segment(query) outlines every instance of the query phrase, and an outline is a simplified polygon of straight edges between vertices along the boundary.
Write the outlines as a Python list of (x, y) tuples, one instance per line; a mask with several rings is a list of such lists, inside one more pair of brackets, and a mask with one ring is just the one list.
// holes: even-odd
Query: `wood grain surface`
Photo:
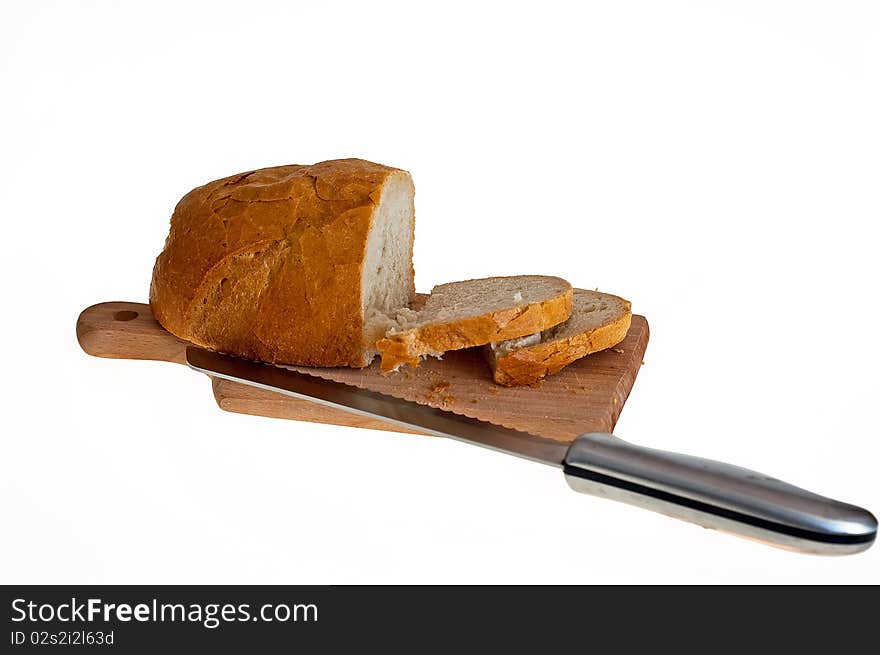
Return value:
[[(298, 371), (398, 397), (555, 439), (569, 441), (586, 432), (612, 432), (640, 368), (649, 337), (648, 323), (643, 316), (634, 315), (628, 335), (623, 342), (614, 348), (582, 358), (534, 387), (502, 387), (493, 383), (488, 365), (480, 348), (447, 353), (442, 360), (430, 358), (416, 368), (406, 368), (388, 376), (382, 376), (378, 369), (378, 361), (364, 369), (289, 367)], [(97, 357), (156, 360), (184, 363), (187, 343), (166, 332), (153, 317), (148, 304), (108, 301), (83, 310), (77, 322), (77, 337), (84, 351)], [(377, 419), (370, 419), (256, 388), (215, 378), (211, 381), (215, 398), (221, 409), (239, 413), (401, 432), (406, 431)]]

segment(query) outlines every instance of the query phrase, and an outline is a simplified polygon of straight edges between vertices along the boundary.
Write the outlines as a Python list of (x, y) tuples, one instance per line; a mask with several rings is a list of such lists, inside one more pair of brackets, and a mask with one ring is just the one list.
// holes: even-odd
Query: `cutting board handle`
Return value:
[(82, 349), (90, 355), (107, 358), (166, 361), (184, 364), (186, 343), (166, 331), (156, 320), (148, 304), (117, 301), (97, 304), (87, 308), (79, 316), (76, 326), (77, 338)]

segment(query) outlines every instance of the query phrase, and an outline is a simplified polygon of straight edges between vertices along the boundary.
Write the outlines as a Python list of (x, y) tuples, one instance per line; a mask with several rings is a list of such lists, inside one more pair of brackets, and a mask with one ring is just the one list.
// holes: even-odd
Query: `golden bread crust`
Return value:
[(369, 362), (373, 344), (364, 344), (361, 275), (368, 235), (384, 184), (393, 175), (409, 176), (405, 171), (358, 159), (341, 159), (309, 165), (278, 166), (242, 173), (200, 186), (183, 197), (175, 209), (165, 247), (155, 262), (149, 300), (156, 319), (172, 334), (207, 348), (267, 362), (320, 366), (366, 366)]

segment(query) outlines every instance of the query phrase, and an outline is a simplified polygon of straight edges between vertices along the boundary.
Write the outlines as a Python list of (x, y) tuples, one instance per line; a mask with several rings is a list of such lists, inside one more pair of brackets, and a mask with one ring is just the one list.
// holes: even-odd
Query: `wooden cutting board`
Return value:
[[(398, 397), (561, 441), (569, 441), (586, 432), (612, 432), (641, 365), (649, 337), (648, 323), (643, 316), (634, 315), (627, 337), (617, 347), (582, 358), (534, 387), (502, 387), (492, 382), (490, 369), (479, 348), (446, 353), (442, 360), (430, 358), (416, 368), (408, 368), (387, 376), (380, 375), (377, 362), (364, 369), (289, 367), (298, 371)], [(77, 336), (83, 351), (98, 357), (144, 360), (157, 360), (185, 364), (185, 349), (188, 344), (167, 332), (154, 318), (148, 305), (128, 302), (106, 302), (84, 309), (77, 322)], [(365, 418), (280, 394), (214, 378), (212, 384), (216, 402), (223, 410), (254, 415), (402, 432), (406, 430), (377, 419)]]

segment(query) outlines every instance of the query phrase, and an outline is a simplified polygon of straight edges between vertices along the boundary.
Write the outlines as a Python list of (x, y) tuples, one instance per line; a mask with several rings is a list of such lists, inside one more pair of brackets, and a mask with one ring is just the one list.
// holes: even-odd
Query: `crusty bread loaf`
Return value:
[(162, 325), (173, 334), (204, 347), (267, 362), (323, 366), (367, 366), (375, 354), (375, 343), (391, 326), (396, 312), (414, 299), (412, 253), (414, 229), (413, 184), (408, 172), (357, 159), (342, 159), (307, 166), (294, 165), (260, 169), (211, 182), (188, 193), (176, 206), (164, 250), (156, 260), (150, 293), (151, 310)]
[(571, 317), (564, 323), (545, 331), (522, 338), (490, 344), (487, 351), (493, 370), (494, 381), (505, 386), (533, 384), (547, 375), (555, 373), (572, 362), (587, 355), (616, 345), (624, 339), (629, 329), (632, 315), (630, 302), (616, 296), (596, 291), (574, 289)]
[(445, 284), (434, 287), (423, 308), (402, 318), (377, 345), (382, 357), (381, 367), (384, 372), (390, 372), (405, 364), (417, 364), (424, 355), (439, 355), (445, 352), (520, 337), (550, 328), (566, 320), (572, 312), (572, 289), (569, 283), (557, 277), (541, 276), (513, 276), (470, 280)]

